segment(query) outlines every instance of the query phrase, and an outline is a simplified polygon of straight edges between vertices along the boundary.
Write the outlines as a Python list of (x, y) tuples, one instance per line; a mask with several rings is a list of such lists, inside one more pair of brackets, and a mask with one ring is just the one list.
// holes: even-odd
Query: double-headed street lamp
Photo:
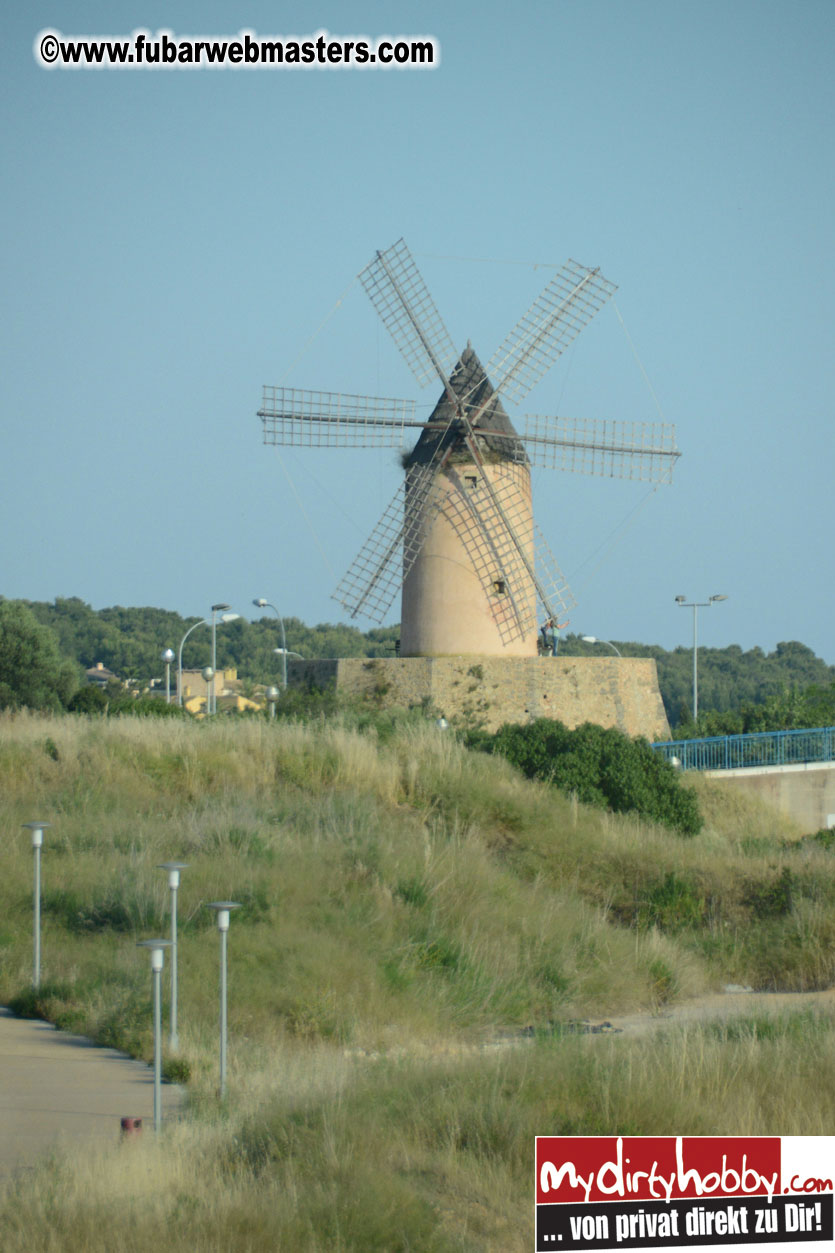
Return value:
[(213, 673), (211, 684), (211, 691), (208, 711), (211, 715), (216, 713), (216, 618), (217, 613), (223, 613), (226, 620), (230, 620), (226, 612), (232, 610), (229, 604), (221, 602), (211, 606), (212, 650), (211, 666)]
[[(183, 673), (182, 658), (184, 645), (189, 635), (200, 626), (211, 626), (214, 634), (215, 624), (214, 615), (212, 621), (205, 619), (199, 620), (188, 629), (180, 642), (178, 653), (178, 706), (183, 707)], [(220, 621), (226, 623), (239, 619), (240, 615), (234, 612), (221, 612)], [(207, 692), (207, 712), (211, 712), (209, 708), (209, 700)], [(213, 663), (212, 668), (214, 671), (214, 647), (213, 650)]]
[(711, 596), (707, 602), (687, 602), (684, 595), (675, 596), (675, 601), (681, 608), (693, 608), (693, 717), (694, 723), (698, 718), (698, 669), (697, 616), (699, 608), (708, 607), (714, 603), (728, 599), (727, 595), (717, 594)]

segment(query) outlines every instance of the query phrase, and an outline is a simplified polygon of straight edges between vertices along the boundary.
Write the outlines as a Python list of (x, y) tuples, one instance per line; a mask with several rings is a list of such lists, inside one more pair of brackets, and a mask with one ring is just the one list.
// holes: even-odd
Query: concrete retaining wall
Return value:
[(288, 665), (288, 681), (292, 684), (311, 683), (319, 687), (335, 681), (338, 691), (372, 697), (385, 706), (410, 707), (424, 703), (450, 719), (477, 724), (492, 732), (505, 722), (524, 723), (536, 717), (550, 717), (572, 728), (588, 721), (607, 727), (614, 726), (633, 736), (642, 735), (651, 740), (670, 739), (670, 731), (659, 691), (655, 660), (640, 658), (522, 658), (461, 656), (388, 659), (345, 659), (293, 662)]
[(809, 763), (776, 767), (756, 767), (734, 770), (706, 771), (707, 776), (725, 785), (749, 792), (768, 802), (798, 823), (806, 835), (835, 825), (835, 763)]

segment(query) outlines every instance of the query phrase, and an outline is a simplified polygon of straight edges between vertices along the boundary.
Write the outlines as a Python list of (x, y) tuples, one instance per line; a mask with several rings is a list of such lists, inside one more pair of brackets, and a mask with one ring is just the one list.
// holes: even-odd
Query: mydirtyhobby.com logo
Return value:
[(432, 69), (440, 63), (440, 44), (433, 36), (335, 35), (322, 28), (306, 35), (260, 35), (246, 28), (234, 36), (178, 36), (169, 28), (153, 32), (140, 28), (125, 36), (95, 35), (68, 35), (51, 28), (39, 31), (33, 43), (34, 60), (45, 69), (86, 69), (171, 70), (213, 68), (293, 70), (312, 69)]
[(833, 1166), (835, 1137), (548, 1137), (536, 1139), (536, 1250), (589, 1250), (805, 1242), (833, 1242)]

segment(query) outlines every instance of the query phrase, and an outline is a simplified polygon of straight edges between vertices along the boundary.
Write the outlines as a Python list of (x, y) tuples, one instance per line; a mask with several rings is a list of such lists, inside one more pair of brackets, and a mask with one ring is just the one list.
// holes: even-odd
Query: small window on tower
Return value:
[(470, 491), (475, 491), (478, 486), (478, 477), (474, 475), (469, 476), (465, 476), (465, 486)]
[(505, 595), (507, 590), (505, 580), (501, 579), (496, 579), (493, 584), (495, 594), (500, 595)]

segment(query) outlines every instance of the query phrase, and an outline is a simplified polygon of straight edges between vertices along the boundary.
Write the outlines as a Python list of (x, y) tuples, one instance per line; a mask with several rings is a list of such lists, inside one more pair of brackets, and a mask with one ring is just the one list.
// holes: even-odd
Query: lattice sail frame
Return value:
[(458, 356), (450, 336), (408, 248), (402, 238), (387, 250), (379, 252), (359, 276), (361, 282), (384, 325), (421, 386), (439, 378), (446, 384)]
[(675, 425), (660, 423), (631, 423), (622, 421), (570, 419), (543, 415), (526, 415), (523, 439), (530, 463), (540, 467), (652, 483), (670, 483), (675, 462), (680, 455), (676, 445)]
[(534, 522), (534, 560), (540, 585), (545, 588), (546, 598), (540, 602), (547, 616), (552, 616), (554, 609), (561, 614), (567, 613), (576, 606), (577, 602), (560, 567), (539, 527)]
[[(467, 489), (461, 476), (455, 471), (451, 471), (452, 490), (443, 495), (440, 511), (461, 538), (490, 609), (501, 639), (505, 644), (529, 634), (536, 629), (536, 604), (533, 585), (527, 568), (506, 525), (507, 516), (518, 517), (526, 512), (527, 503), (516, 476), (512, 471), (512, 463), (493, 467), (493, 493), (498, 509), (487, 492), (475, 493)], [(505, 586), (502, 594), (495, 594), (498, 580)]]
[(519, 404), (617, 289), (616, 285), (603, 278), (597, 269), (591, 270), (570, 259), (547, 285), (537, 299), (523, 316), (488, 363), (487, 373), (493, 382), (494, 390)]
[(437, 494), (436, 474), (443, 459), (440, 440), (433, 458), (422, 466), (409, 466), (404, 481), (333, 593), (333, 597), (354, 617), (361, 613), (378, 623), (383, 621), (422, 548), (424, 535), (423, 520), (432, 504), (431, 497)]
[(312, 390), (264, 386), (262, 408), (257, 412), (263, 423), (263, 442), (268, 445), (318, 447), (404, 447), (406, 442), (405, 428), (423, 425), (415, 421), (415, 402), (411, 400), (372, 397)]

